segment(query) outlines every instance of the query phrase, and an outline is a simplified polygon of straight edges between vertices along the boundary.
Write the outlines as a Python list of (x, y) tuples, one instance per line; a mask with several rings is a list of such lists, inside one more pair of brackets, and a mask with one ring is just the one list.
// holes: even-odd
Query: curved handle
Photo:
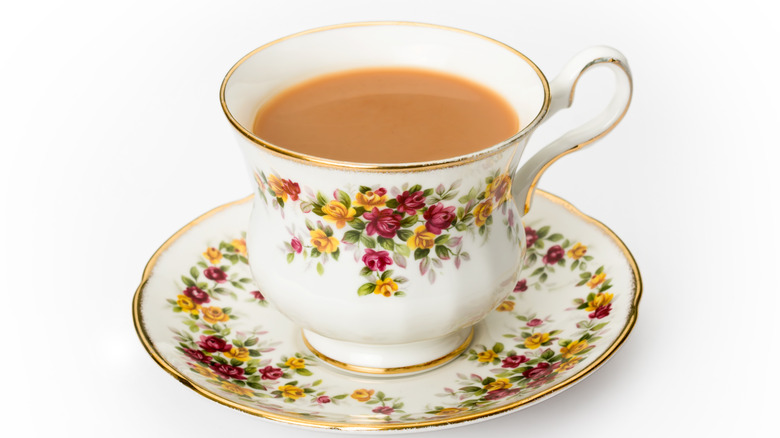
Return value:
[(518, 169), (513, 180), (512, 193), (519, 211), (525, 214), (529, 211), (534, 190), (541, 175), (552, 163), (562, 156), (595, 142), (614, 128), (624, 116), (630, 103), (632, 94), (632, 76), (625, 57), (617, 50), (603, 45), (584, 50), (573, 58), (550, 84), (551, 92), (551, 101), (547, 116), (549, 116), (560, 110), (571, 106), (576, 85), (583, 73), (593, 66), (607, 66), (615, 72), (616, 84), (615, 94), (606, 109), (592, 120), (568, 132), (539, 151)]

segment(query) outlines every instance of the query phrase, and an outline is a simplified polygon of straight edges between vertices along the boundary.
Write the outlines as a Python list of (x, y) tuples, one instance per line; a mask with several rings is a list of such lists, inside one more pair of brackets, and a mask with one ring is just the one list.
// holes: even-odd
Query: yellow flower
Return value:
[(605, 306), (610, 303), (614, 295), (609, 293), (598, 293), (588, 304), (587, 311), (593, 311), (597, 310), (600, 306)]
[(524, 346), (529, 349), (534, 349), (538, 348), (543, 344), (549, 341), (549, 333), (537, 333), (525, 339)]
[(278, 387), (284, 397), (291, 399), (296, 400), (305, 396), (303, 389), (292, 385), (285, 385)]
[(477, 354), (478, 358), (478, 362), (488, 363), (492, 361), (497, 357), (498, 357), (497, 353), (495, 352), (491, 349)]
[(246, 243), (244, 239), (235, 239), (231, 241), (231, 245), (235, 248), (236, 252), (240, 253), (242, 255), (246, 256), (247, 252)]
[(560, 364), (558, 368), (554, 371), (558, 373), (566, 371), (573, 368), (573, 367), (577, 365), (582, 358), (580, 357), (574, 357), (569, 360)]
[(587, 251), (587, 246), (585, 246), (578, 242), (567, 252), (568, 257), (572, 259), (577, 260), (584, 256)]
[(268, 182), (271, 188), (278, 198), (282, 198), (283, 201), (287, 201), (287, 194), (284, 189), (284, 182), (279, 178), (272, 174), (268, 176)]
[(353, 203), (355, 206), (362, 207), (369, 211), (376, 207), (381, 207), (385, 206), (387, 196), (384, 192), (384, 190), (382, 190), (381, 194), (376, 193), (373, 191), (368, 191), (364, 194), (359, 192), (355, 195), (355, 200)]
[(564, 359), (567, 359), (581, 352), (588, 347), (588, 343), (586, 339), (581, 341), (574, 341), (569, 344), (565, 347), (560, 350)]
[(467, 409), (463, 408), (458, 408), (453, 407), (449, 408), (444, 408), (438, 411), (435, 415), (443, 416), (455, 414), (463, 411)]
[(603, 272), (597, 275), (593, 275), (589, 281), (587, 283), (587, 287), (588, 285), (590, 289), (593, 289), (603, 283), (606, 278), (606, 273)]
[(205, 377), (210, 378), (216, 379), (217, 375), (210, 369), (199, 364), (192, 364), (191, 369), (195, 372)]
[(322, 217), (327, 221), (336, 224), (336, 227), (340, 229), (344, 227), (346, 223), (352, 221), (357, 211), (353, 208), (348, 209), (345, 205), (338, 201), (329, 201), (328, 205), (322, 207), (322, 211), (326, 214)]
[(433, 248), (436, 235), (431, 232), (427, 231), (426, 227), (423, 225), (418, 227), (414, 230), (414, 234), (407, 240), (407, 245), (412, 249), (428, 249)]
[(507, 378), (501, 378), (484, 386), (487, 391), (491, 391), (510, 388), (512, 385)]
[(374, 290), (374, 294), (384, 295), (382, 296), (388, 297), (392, 296), (394, 292), (398, 290), (398, 285), (390, 278), (383, 280), (379, 279), (376, 281), (376, 285)]
[(243, 347), (237, 347), (233, 346), (229, 352), (225, 352), (224, 354), (227, 358), (234, 359), (244, 362), (250, 359), (249, 350)]
[(331, 253), (335, 252), (338, 247), (339, 243), (338, 239), (332, 236), (329, 237), (324, 231), (319, 229), (315, 229), (310, 231), (311, 238), (311, 242), (315, 247), (316, 249), (322, 253)]
[(300, 369), (305, 368), (305, 360), (301, 358), (291, 357), (284, 363), (290, 368), (293, 369)]
[(475, 220), (475, 226), (480, 227), (486, 223), (487, 219), (491, 216), (493, 209), (493, 205), (492, 200), (488, 199), (483, 202), (479, 204), (474, 208), (473, 213)]
[(197, 315), (199, 310), (200, 306), (192, 301), (192, 299), (184, 295), (177, 295), (177, 302), (178, 306), (182, 309), (182, 311), (190, 314)]
[(249, 396), (253, 395), (253, 391), (249, 388), (239, 386), (235, 384), (228, 382), (222, 382), (221, 387), (225, 390), (238, 395)]
[(370, 400), (375, 391), (374, 390), (362, 389), (357, 389), (351, 394), (351, 398), (361, 402), (365, 402)]
[(230, 319), (228, 315), (224, 313), (221, 308), (216, 306), (210, 307), (202, 307), (201, 312), (202, 310), (204, 320), (211, 324), (215, 324), (219, 322), (226, 322)]
[(514, 301), (510, 301), (509, 300), (502, 302), (496, 309), (496, 311), (511, 311), (514, 309), (515, 303)]
[(490, 199), (491, 197), (496, 201), (496, 206), (500, 205), (511, 197), (511, 178), (506, 174), (502, 174), (495, 178), (487, 187), (485, 193), (485, 199)]
[(216, 264), (222, 259), (222, 255), (221, 251), (216, 248), (212, 247), (209, 247), (203, 254), (210, 262), (212, 264)]

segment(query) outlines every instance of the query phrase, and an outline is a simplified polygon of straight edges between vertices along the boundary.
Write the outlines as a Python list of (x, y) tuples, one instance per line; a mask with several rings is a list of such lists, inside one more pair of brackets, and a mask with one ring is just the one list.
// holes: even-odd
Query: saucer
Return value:
[(623, 343), (635, 324), (641, 292), (640, 273), (628, 249), (612, 231), (556, 196), (537, 190), (532, 210), (524, 219), (528, 251), (522, 277), (508, 298), (476, 326), (470, 346), (456, 359), (438, 368), (417, 375), (387, 377), (352, 374), (325, 363), (305, 346), (300, 330), (276, 311), (254, 284), (247, 263), (244, 235), (251, 208), (251, 197), (220, 206), (189, 223), (165, 242), (149, 261), (132, 305), (136, 332), (147, 351), (160, 366), (197, 393), (222, 404), (263, 418), (301, 426), (352, 431), (387, 431), (422, 428), (443, 428), (488, 419), (527, 407), (563, 391), (602, 365)]

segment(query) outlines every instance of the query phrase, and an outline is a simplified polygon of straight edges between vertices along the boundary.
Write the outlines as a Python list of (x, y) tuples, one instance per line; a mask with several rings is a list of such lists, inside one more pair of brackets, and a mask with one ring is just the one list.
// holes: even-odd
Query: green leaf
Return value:
[(312, 257), (317, 257), (321, 255), (321, 252), (316, 248), (312, 248), (310, 253)]
[(550, 227), (549, 226), (545, 226), (537, 230), (537, 235), (539, 239), (546, 237), (550, 229)]
[(546, 239), (555, 242), (559, 241), (559, 240), (563, 239), (563, 235), (558, 233), (556, 233), (551, 235)]
[(338, 248), (333, 252), (332, 251), (331, 256), (335, 259), (333, 260), (338, 260), (340, 255), (340, 249)]
[(442, 234), (435, 239), (434, 243), (437, 244), (445, 244), (450, 239), (450, 235), (446, 234)]
[(357, 292), (359, 296), (363, 296), (372, 294), (373, 293), (375, 288), (376, 288), (376, 284), (374, 283), (364, 283), (364, 284), (360, 286)]
[(364, 276), (371, 275), (373, 271), (372, 271), (367, 267), (364, 266), (361, 270), (360, 273), (361, 276)]
[(303, 376), (311, 376), (313, 373), (305, 368), (301, 368), (295, 370), (296, 373)]
[(395, 247), (395, 252), (405, 257), (409, 256), (411, 252), (410, 248), (406, 245), (400, 244), (396, 244)]
[(394, 244), (393, 239), (390, 239), (379, 236), (377, 239), (380, 245), (380, 246), (389, 251), (393, 251), (394, 249)]
[(287, 263), (292, 263), (294, 259), (295, 253), (291, 253), (293, 252), (287, 254)]
[(182, 282), (188, 287), (194, 287), (196, 283), (189, 278), (182, 275), (181, 278)]
[(345, 192), (341, 190), (337, 190), (337, 195), (338, 201), (342, 203), (348, 210), (351, 206), (351, 199), (349, 195)]
[(360, 238), (360, 242), (365, 246), (369, 248), (374, 249), (376, 246), (376, 241), (372, 238), (366, 235), (361, 235)]
[(266, 389), (262, 384), (254, 382), (247, 382), (247, 386), (248, 386), (251, 388), (259, 390), (266, 390)]
[(324, 271), (324, 268), (321, 262), (318, 262), (317, 266), (316, 268), (319, 275), (323, 275)]
[(423, 191), (423, 195), (427, 197), (428, 196), (432, 195), (434, 193), (434, 189), (432, 188), (430, 188)]
[(414, 253), (414, 257), (416, 261), (417, 260), (427, 257), (431, 249), (427, 249), (417, 248)]
[(259, 342), (259, 338), (255, 337), (251, 337), (244, 342), (244, 346), (249, 347), (254, 345), (258, 343)]
[(418, 220), (418, 216), (416, 215), (412, 215), (402, 219), (400, 223), (400, 226), (404, 228), (408, 228), (416, 224)]
[(361, 185), (359, 188), (360, 193), (362, 193), (364, 194), (369, 191), (373, 191), (372, 190), (370, 187), (364, 186)]
[(602, 273), (604, 268), (603, 264), (602, 266), (601, 266), (595, 271), (594, 275), (598, 275)]
[(548, 277), (547, 273), (543, 273), (539, 278), (539, 282), (545, 282)]
[(382, 273), (380, 277), (381, 280), (385, 280), (392, 275), (393, 271), (394, 270), (387, 270), (383, 272)]
[(450, 258), (450, 251), (447, 247), (440, 245), (436, 245), (435, 250), (437, 257), (441, 259), (446, 260)]
[(397, 237), (404, 242), (408, 241), (414, 234), (413, 232), (409, 230), (399, 229), (397, 232)]
[(570, 270), (574, 271), (578, 266), (580, 262), (579, 260), (575, 260), (572, 264), (570, 268)]
[(385, 202), (386, 207), (395, 209), (398, 205), (398, 201), (395, 199), (390, 199)]
[(421, 190), (422, 188), (422, 186), (418, 184), (416, 184), (411, 187), (410, 187), (408, 191), (410, 194), (414, 194), (416, 192)]
[(342, 239), (343, 242), (350, 243), (357, 243), (359, 239), (360, 241), (361, 236), (361, 232), (356, 230), (350, 230), (346, 231)]
[(190, 275), (191, 275), (193, 279), (197, 281), (197, 280), (199, 276), (199, 272), (195, 267), (191, 267), (190, 271)]
[(252, 357), (259, 357), (261, 356), (261, 352), (255, 349), (249, 349), (248, 352), (251, 358)]
[(327, 205), (328, 203), (327, 199), (324, 196), (321, 192), (318, 192), (316, 195), (317, 203), (321, 206)]
[(543, 266), (534, 270), (530, 276), (535, 276), (543, 273), (545, 268)]
[(402, 291), (398, 291), (394, 293), (394, 296), (400, 296), (398, 297), (406, 296), (406, 293)]
[(501, 353), (504, 349), (504, 345), (501, 343), (495, 343), (492, 349), (495, 353)]
[(308, 219), (305, 219), (305, 224), (307, 228), (307, 229), (311, 231), (315, 229), (315, 227), (313, 223)]

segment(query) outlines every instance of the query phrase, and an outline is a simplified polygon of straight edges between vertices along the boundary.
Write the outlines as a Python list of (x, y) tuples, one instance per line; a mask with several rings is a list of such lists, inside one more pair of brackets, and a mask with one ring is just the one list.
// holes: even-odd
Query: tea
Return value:
[(388, 67), (353, 70), (324, 75), (298, 84), (276, 95), (261, 107), (255, 119), (253, 131), (260, 138), (275, 145), (304, 154), (342, 161), (373, 163), (421, 162), (458, 156), (481, 150), (506, 140), (518, 131), (519, 121), (515, 110), (502, 96), (482, 85), (454, 75), (421, 69)]

